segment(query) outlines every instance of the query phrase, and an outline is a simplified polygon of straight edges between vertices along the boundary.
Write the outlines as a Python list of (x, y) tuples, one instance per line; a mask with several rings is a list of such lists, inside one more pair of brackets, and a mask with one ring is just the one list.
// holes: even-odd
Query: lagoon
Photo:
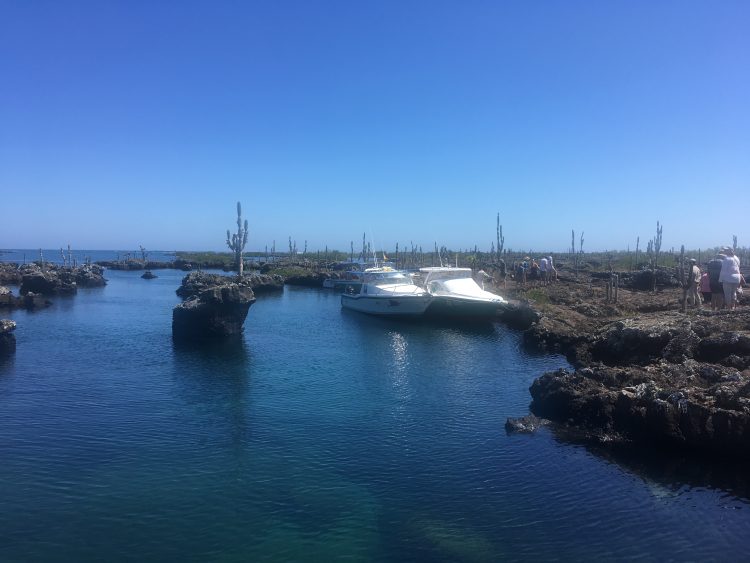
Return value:
[(505, 434), (505, 419), (528, 413), (530, 383), (543, 372), (568, 365), (563, 357), (529, 354), (522, 349), (520, 334), (498, 323), (468, 327), (377, 319), (341, 309), (339, 295), (323, 290), (286, 287), (282, 294), (257, 296), (240, 342), (207, 346), (176, 346), (171, 340), (171, 311), (183, 272), (160, 270), (156, 280), (142, 280), (139, 272), (107, 271), (107, 287), (82, 290), (42, 311), (2, 313), (18, 322), (16, 355), (0, 363), (0, 560), (136, 560), (473, 561), (575, 559), (739, 559), (745, 554), (750, 517), (746, 468), (664, 456), (619, 456), (565, 440), (547, 429), (531, 436)]

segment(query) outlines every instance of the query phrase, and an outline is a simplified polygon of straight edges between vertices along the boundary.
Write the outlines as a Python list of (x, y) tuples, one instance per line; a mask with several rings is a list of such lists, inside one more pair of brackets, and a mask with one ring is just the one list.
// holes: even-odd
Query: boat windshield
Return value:
[(402, 284), (413, 284), (413, 281), (411, 277), (403, 272), (397, 271), (384, 271), (380, 272), (368, 272), (366, 275), (366, 281), (370, 283), (379, 283)]
[(425, 269), (420, 270), (425, 276), (431, 280), (438, 280), (461, 279), (472, 278), (472, 270), (468, 268), (449, 268), (434, 269), (434, 270), (425, 268)]

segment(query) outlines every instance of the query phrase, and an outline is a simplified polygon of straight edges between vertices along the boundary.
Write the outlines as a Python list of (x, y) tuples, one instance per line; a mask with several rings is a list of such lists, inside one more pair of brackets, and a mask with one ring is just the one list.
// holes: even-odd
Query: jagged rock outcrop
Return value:
[(257, 274), (244, 275), (240, 278), (236, 276), (226, 276), (201, 272), (192, 272), (183, 278), (181, 286), (175, 292), (186, 300), (173, 309), (173, 336), (178, 339), (198, 339), (216, 337), (228, 337), (240, 335), (250, 306), (256, 301), (255, 293), (283, 290), (284, 280), (281, 276)]
[(97, 287), (106, 285), (106, 281), (103, 276), (104, 269), (97, 265), (86, 265), (74, 268), (52, 265), (48, 265), (42, 268), (35, 264), (26, 264), (19, 268), (22, 277), (20, 291), (21, 296), (30, 293), (44, 295), (74, 295), (79, 287)]
[(750, 457), (750, 371), (687, 360), (678, 366), (665, 361), (652, 365), (635, 367), (612, 367), (600, 365), (571, 372), (564, 370), (545, 374), (534, 382), (530, 388), (532, 399), (531, 410), (536, 415), (588, 429), (596, 436), (668, 444), (696, 449), (717, 451), (736, 457)]
[(45, 307), (51, 305), (51, 302), (42, 295), (31, 292), (17, 297), (13, 295), (12, 291), (6, 287), (0, 286), (0, 308), (23, 308), (31, 310)]
[(243, 275), (242, 279), (238, 281), (237, 276), (227, 276), (202, 272), (191, 272), (183, 278), (181, 285), (176, 291), (177, 295), (183, 298), (187, 298), (196, 295), (209, 288), (231, 282), (249, 288), (256, 294), (265, 293), (271, 291), (283, 291), (284, 279), (280, 275), (250, 274)]
[(588, 334), (571, 331), (564, 337), (547, 335), (537, 326), (527, 333), (531, 339), (541, 336), (546, 340), (567, 343), (573, 350), (572, 356), (580, 360), (576, 371), (561, 370), (544, 374), (530, 388), (532, 399), (531, 410), (534, 414), (566, 425), (579, 427), (602, 439), (657, 442), (697, 449), (719, 451), (727, 455), (750, 458), (750, 310), (688, 316), (678, 313), (647, 315), (607, 323)]
[(107, 282), (104, 276), (104, 268), (96, 264), (85, 264), (85, 265), (74, 268), (73, 272), (77, 286), (86, 288), (97, 287), (101, 287), (105, 286)]
[[(626, 288), (638, 291), (651, 291), (654, 287), (661, 288), (675, 288), (680, 287), (680, 282), (676, 274), (675, 269), (659, 268), (655, 270), (649, 269), (640, 270), (635, 272), (613, 272), (619, 276), (620, 287)], [(604, 280), (608, 280), (611, 276), (610, 272), (592, 272), (589, 274), (592, 279)]]
[(20, 284), (22, 276), (16, 263), (0, 262), (0, 285), (9, 284)]
[(15, 321), (4, 319), (0, 319), (0, 357), (7, 356), (15, 352), (16, 348), (16, 341), (15, 336), (13, 333), (16, 327)]
[(512, 328), (523, 330), (529, 329), (532, 325), (540, 320), (540, 315), (526, 303), (511, 301), (506, 304), (500, 311), (499, 319)]
[(201, 339), (206, 338), (239, 336), (242, 332), (243, 325), (249, 309), (256, 299), (250, 287), (229, 281), (221, 285), (216, 285), (203, 290), (198, 295), (193, 295), (173, 309), (173, 337), (177, 339)]
[(8, 287), (0, 286), (0, 307), (11, 307), (15, 306), (16, 301), (11, 290)]
[(310, 271), (299, 271), (292, 273), (285, 278), (285, 283), (291, 285), (307, 287), (322, 288), (323, 286), (323, 282), (330, 277), (330, 272)]

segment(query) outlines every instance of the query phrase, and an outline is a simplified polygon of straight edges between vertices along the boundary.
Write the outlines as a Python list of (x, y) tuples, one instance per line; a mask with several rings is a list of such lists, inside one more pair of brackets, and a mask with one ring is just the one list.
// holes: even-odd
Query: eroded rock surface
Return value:
[(249, 283), (237, 283), (235, 278), (220, 275), (213, 278), (203, 277), (213, 275), (196, 272), (185, 277), (178, 294), (189, 297), (173, 309), (173, 337), (182, 340), (240, 336), (249, 309), (256, 299)]
[(9, 355), (15, 352), (16, 348), (16, 341), (15, 336), (13, 333), (16, 327), (15, 321), (4, 319), (0, 319), (0, 357)]
[(665, 443), (697, 449), (718, 451), (732, 456), (750, 457), (750, 311), (740, 310), (732, 312), (697, 312), (691, 315), (675, 312), (642, 315), (621, 320), (601, 322), (597, 327), (584, 331), (557, 321), (543, 319), (524, 335), (531, 345), (565, 352), (578, 368), (574, 371), (562, 370), (545, 374), (534, 382), (530, 389), (532, 397), (531, 411), (535, 414), (568, 425), (578, 426), (605, 438)]
[(203, 291), (210, 288), (228, 283), (234, 283), (250, 289), (255, 293), (262, 293), (272, 291), (279, 291), (283, 290), (284, 280), (281, 276), (264, 274), (252, 274), (244, 275), (240, 281), (236, 276), (227, 276), (202, 272), (192, 272), (183, 278), (181, 285), (176, 291), (177, 295), (183, 298), (187, 298), (199, 294)]
[(21, 279), (20, 295), (31, 293), (48, 296), (55, 295), (72, 295), (76, 293), (79, 287), (98, 287), (106, 285), (106, 281), (103, 276), (104, 270), (101, 266), (93, 264), (73, 268), (54, 265), (46, 265), (42, 268), (36, 264), (25, 264), (19, 268)]

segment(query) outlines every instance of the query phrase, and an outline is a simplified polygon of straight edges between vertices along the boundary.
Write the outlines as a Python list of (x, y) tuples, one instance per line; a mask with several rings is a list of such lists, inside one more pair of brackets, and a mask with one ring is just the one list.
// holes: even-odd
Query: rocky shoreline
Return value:
[(549, 423), (558, 431), (575, 434), (585, 440), (605, 444), (623, 443), (665, 446), (698, 452), (718, 453), (735, 458), (750, 458), (750, 312), (745, 303), (735, 312), (693, 308), (680, 313), (682, 292), (675, 284), (660, 285), (656, 292), (621, 288), (617, 303), (607, 296), (605, 275), (598, 279), (587, 276), (586, 280), (569, 277), (547, 286), (517, 287), (513, 281), (508, 291), (539, 316), (523, 332), (524, 345), (529, 349), (564, 354), (575, 368), (542, 374), (531, 386), (531, 415), (508, 420), (507, 429), (512, 432), (527, 432)]
[[(48, 297), (74, 295), (80, 288), (101, 287), (107, 283), (104, 277), (104, 268), (94, 264), (75, 267), (69, 267), (52, 264), (39, 265), (35, 263), (20, 265), (13, 263), (0, 263), (0, 307), (34, 309), (44, 307), (50, 304)], [(19, 285), (19, 296), (14, 296), (11, 290), (3, 284)]]

